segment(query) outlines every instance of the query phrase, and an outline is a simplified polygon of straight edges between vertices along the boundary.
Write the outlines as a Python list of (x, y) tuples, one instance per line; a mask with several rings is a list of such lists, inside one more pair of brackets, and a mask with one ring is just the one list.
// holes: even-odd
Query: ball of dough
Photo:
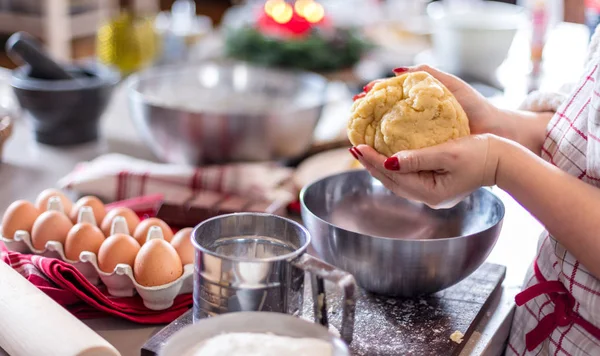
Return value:
[(451, 92), (441, 83), (427, 72), (420, 71), (401, 75), (396, 77), (384, 79), (376, 83), (363, 97), (356, 100), (351, 108), (351, 117), (348, 124), (348, 136), (351, 143), (355, 146), (365, 144), (370, 146), (383, 155), (390, 156), (400, 151), (423, 148), (440, 144), (449, 140), (459, 138), (470, 134), (468, 118), (461, 106)]

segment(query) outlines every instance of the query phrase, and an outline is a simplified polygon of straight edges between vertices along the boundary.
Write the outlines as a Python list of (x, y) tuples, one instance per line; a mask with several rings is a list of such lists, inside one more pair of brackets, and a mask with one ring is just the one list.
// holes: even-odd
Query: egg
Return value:
[(105, 237), (101, 230), (96, 226), (89, 223), (84, 222), (74, 225), (70, 230), (65, 241), (65, 256), (69, 259), (78, 261), (80, 253), (84, 251), (92, 252), (98, 254), (100, 247), (104, 241)]
[(141, 221), (135, 230), (133, 235), (140, 245), (143, 245), (146, 241), (148, 232), (152, 226), (157, 226), (161, 228), (163, 235), (164, 239), (169, 242), (173, 239), (173, 233), (171, 228), (162, 220), (157, 218), (149, 218)]
[(45, 246), (48, 241), (56, 241), (64, 244), (68, 234), (73, 225), (70, 219), (60, 211), (50, 210), (42, 213), (35, 221), (32, 228), (31, 235), (32, 244), (35, 249), (41, 250), (45, 249)]
[(134, 211), (128, 208), (123, 207), (120, 207), (109, 210), (106, 215), (102, 221), (101, 225), (101, 229), (106, 236), (110, 236), (111, 234), (112, 221), (113, 221), (115, 217), (120, 216), (124, 217), (127, 223), (128, 231), (131, 232), (135, 231), (136, 227), (140, 223), (140, 219)]
[(132, 236), (120, 233), (117, 233), (105, 239), (98, 251), (98, 265), (101, 271), (108, 273), (112, 273), (117, 265), (121, 263), (133, 267), (137, 255), (140, 248), (140, 246)]
[(35, 205), (41, 212), (47, 211), (48, 202), (51, 197), (56, 196), (60, 198), (64, 211), (67, 215), (71, 211), (73, 203), (64, 193), (59, 190), (50, 188), (43, 191), (38, 195)]
[(180, 230), (176, 233), (171, 241), (171, 244), (175, 249), (180, 257), (181, 261), (183, 265), (190, 264), (194, 263), (195, 257), (195, 250), (192, 244), (191, 239), (191, 234), (194, 228), (185, 228)]
[(106, 215), (105, 207), (101, 200), (94, 196), (84, 196), (77, 201), (73, 206), (69, 214), (70, 218), (73, 223), (77, 223), (79, 213), (80, 209), (84, 206), (88, 206), (92, 208), (95, 220), (98, 224), (102, 222)]
[[(135, 259), (134, 268), (134, 277), (138, 284), (149, 287), (164, 285), (174, 281), (180, 277), (183, 273), (183, 269), (180, 257), (174, 247), (168, 242), (162, 238), (153, 238), (151, 237), (141, 248)], [(150, 231), (158, 232), (159, 227), (153, 226)]]
[(31, 233), (31, 231), (35, 221), (40, 214), (39, 210), (30, 202), (23, 200), (18, 200), (9, 205), (9, 206), (4, 213), (0, 230), (0, 235), (8, 239), (13, 239), (14, 236), (17, 230), (23, 230)]

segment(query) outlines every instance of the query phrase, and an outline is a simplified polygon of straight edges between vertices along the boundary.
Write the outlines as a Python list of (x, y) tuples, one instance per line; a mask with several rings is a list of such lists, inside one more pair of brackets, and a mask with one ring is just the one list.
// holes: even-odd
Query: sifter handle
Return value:
[(323, 281), (327, 280), (336, 284), (342, 290), (342, 320), (340, 333), (342, 338), (346, 343), (351, 344), (353, 337), (357, 286), (354, 278), (351, 274), (340, 269), (308, 254), (305, 253), (292, 262), (294, 266), (301, 269), (310, 274), (312, 287), (315, 322), (328, 328), (328, 318), (326, 302), (326, 294)]

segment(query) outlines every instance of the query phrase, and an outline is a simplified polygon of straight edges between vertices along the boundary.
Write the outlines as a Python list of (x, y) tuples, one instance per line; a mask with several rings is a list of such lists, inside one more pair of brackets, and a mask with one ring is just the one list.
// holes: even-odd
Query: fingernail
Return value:
[(361, 156), (363, 156), (362, 152), (356, 147), (353, 147), (353, 148), (355, 152), (356, 153)]
[(400, 67), (393, 69), (393, 72), (396, 74), (400, 74), (408, 71), (410, 69), (407, 67)]
[(355, 101), (359, 99), (364, 97), (367, 94), (364, 92), (362, 92), (358, 94), (353, 97), (353, 101)]
[(351, 154), (353, 155), (356, 160), (358, 160), (359, 159), (356, 153), (354, 152), (353, 147), (348, 149)]
[(365, 93), (367, 93), (372, 89), (375, 84), (381, 81), (380, 79), (377, 79), (370, 82), (362, 88)]
[(398, 171), (400, 168), (400, 166), (398, 158), (394, 156), (392, 156), (385, 160), (384, 165), (384, 166), (387, 170)]

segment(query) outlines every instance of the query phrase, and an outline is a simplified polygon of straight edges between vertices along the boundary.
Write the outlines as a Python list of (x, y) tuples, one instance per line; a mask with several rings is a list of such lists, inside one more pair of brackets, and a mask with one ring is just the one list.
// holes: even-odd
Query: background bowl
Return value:
[(422, 204), (409, 201), (395, 196), (367, 172), (362, 170), (343, 173), (324, 178), (305, 187), (300, 194), (303, 222), (311, 234), (313, 247), (322, 259), (354, 275), (359, 285), (370, 292), (391, 296), (412, 297), (434, 293), (456, 284), (476, 270), (485, 260), (496, 243), (504, 216), (504, 204), (488, 189), (478, 189), (453, 209), (433, 210)]
[(184, 328), (173, 335), (167, 342), (160, 352), (158, 356), (174, 356), (187, 355), (194, 346), (203, 341), (223, 333), (241, 332), (258, 333), (271, 333), (277, 335), (298, 338), (315, 338), (331, 342), (334, 350), (332, 356), (348, 356), (349, 352), (345, 342), (331, 334), (325, 327), (287, 314), (270, 312), (234, 312), (205, 319), (198, 323)]
[(296, 158), (310, 149), (315, 128), (320, 118), (328, 82), (323, 76), (307, 72), (295, 72), (263, 68), (236, 62), (206, 62), (188, 66), (170, 66), (154, 68), (131, 77), (128, 84), (130, 111), (135, 124), (147, 144), (159, 159), (171, 163), (198, 165), (209, 163), (223, 163), (237, 161), (259, 161)]
[(440, 67), (453, 74), (483, 80), (488, 80), (494, 77), (496, 70), (506, 58), (516, 33), (527, 21), (527, 17), (524, 7), (492, 1), (480, 1), (465, 8), (455, 8), (442, 1), (430, 3), (427, 7), (427, 13), (431, 20), (433, 49), (434, 55)]

